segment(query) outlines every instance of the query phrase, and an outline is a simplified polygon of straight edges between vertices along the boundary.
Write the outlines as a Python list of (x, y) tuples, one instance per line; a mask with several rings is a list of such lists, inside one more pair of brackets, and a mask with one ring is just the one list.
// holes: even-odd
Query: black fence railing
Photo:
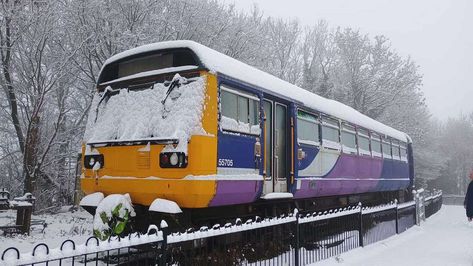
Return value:
[(397, 219), (398, 222), (397, 227), (397, 233), (401, 233), (405, 231), (416, 224), (416, 206), (413, 201), (412, 203), (408, 203), (403, 205), (402, 208), (398, 208)]
[(304, 265), (332, 257), (356, 248), (360, 246), (360, 229), (363, 225), (360, 223), (361, 211), (360, 205), (336, 212), (325, 212), (302, 215), (299, 219), (299, 258), (298, 256), (299, 265)]
[(437, 193), (429, 196), (424, 199), (425, 203), (424, 205), (425, 207), (425, 217), (428, 218), (434, 214), (439, 211), (442, 205), (442, 201), (443, 201), (441, 193)]
[[(394, 203), (373, 207), (353, 206), (341, 209), (310, 213), (293, 213), (282, 217), (250, 220), (243, 223), (238, 219), (232, 224), (216, 225), (211, 228), (203, 227), (197, 230), (190, 229), (186, 232), (168, 234), (165, 224), (160, 230), (155, 226), (151, 226), (147, 234), (134, 233), (124, 238), (112, 238), (108, 241), (100, 241), (94, 237), (89, 238), (84, 244), (78, 245), (71, 240), (66, 240), (58, 249), (51, 249), (45, 244), (38, 244), (31, 253), (22, 254), (14, 247), (6, 249), (2, 254), (0, 263), (20, 265), (305, 265), (335, 256), (355, 248), (379, 241), (406, 230), (416, 224), (418, 215), (415, 201), (401, 204)], [(436, 194), (425, 198), (424, 202), (426, 218), (440, 209), (442, 202), (441, 194)]]

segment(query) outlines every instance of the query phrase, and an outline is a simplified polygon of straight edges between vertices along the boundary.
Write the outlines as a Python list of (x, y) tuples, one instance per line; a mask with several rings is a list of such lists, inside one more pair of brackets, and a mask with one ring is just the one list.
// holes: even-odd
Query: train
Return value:
[(102, 66), (97, 82), (97, 90), (92, 102), (83, 140), (81, 161), (82, 171), (80, 178), (81, 188), (85, 195), (82, 206), (92, 214), (99, 203), (94, 195), (129, 194), (132, 202), (142, 215), (168, 215), (189, 223), (197, 223), (224, 217), (272, 214), (297, 208), (301, 210), (320, 209), (363, 202), (367, 204), (393, 200), (404, 201), (413, 187), (414, 176), (412, 140), (407, 134), (368, 117), (342, 103), (322, 97), (196, 42), (181, 40), (155, 43), (134, 48), (112, 56)]

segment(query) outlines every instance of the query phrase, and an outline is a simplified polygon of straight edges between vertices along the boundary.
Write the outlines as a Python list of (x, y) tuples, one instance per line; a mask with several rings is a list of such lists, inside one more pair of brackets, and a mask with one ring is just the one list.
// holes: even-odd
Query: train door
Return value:
[(288, 147), (288, 133), (287, 106), (281, 103), (272, 101), (265, 99), (263, 103), (264, 119), (264, 174), (265, 178), (264, 185), (264, 194), (275, 192), (287, 192), (288, 164), (288, 157), (287, 153)]

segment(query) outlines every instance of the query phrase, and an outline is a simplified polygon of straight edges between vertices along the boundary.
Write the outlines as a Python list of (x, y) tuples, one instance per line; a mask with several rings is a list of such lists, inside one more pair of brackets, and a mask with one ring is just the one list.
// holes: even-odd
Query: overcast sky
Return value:
[(393, 47), (403, 56), (411, 56), (420, 67), (420, 72), (424, 75), (423, 88), (429, 108), (434, 116), (443, 120), (450, 117), (473, 112), (473, 0), (330, 0), (221, 0), (227, 3), (234, 3), (240, 10), (248, 10), (255, 2), (265, 15), (286, 18), (296, 18), (304, 25), (313, 25), (317, 20), (324, 19), (333, 27), (340, 26), (347, 26), (360, 29), (362, 33), (367, 33), (372, 36), (381, 34), (387, 36), (391, 41)]

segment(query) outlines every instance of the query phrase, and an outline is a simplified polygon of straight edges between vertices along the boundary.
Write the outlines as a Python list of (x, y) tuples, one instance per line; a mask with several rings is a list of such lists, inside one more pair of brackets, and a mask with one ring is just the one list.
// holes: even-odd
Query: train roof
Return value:
[(106, 60), (103, 67), (109, 64), (133, 55), (158, 50), (180, 48), (187, 48), (193, 51), (205, 67), (210, 71), (228, 76), (259, 87), (265, 90), (297, 101), (310, 108), (341, 119), (354, 124), (397, 139), (402, 141), (411, 142), (410, 137), (405, 133), (390, 127), (369, 117), (346, 105), (337, 101), (328, 99), (308, 91), (240, 61), (219, 52), (196, 42), (185, 40), (169, 41), (150, 44), (137, 47), (117, 54)]

